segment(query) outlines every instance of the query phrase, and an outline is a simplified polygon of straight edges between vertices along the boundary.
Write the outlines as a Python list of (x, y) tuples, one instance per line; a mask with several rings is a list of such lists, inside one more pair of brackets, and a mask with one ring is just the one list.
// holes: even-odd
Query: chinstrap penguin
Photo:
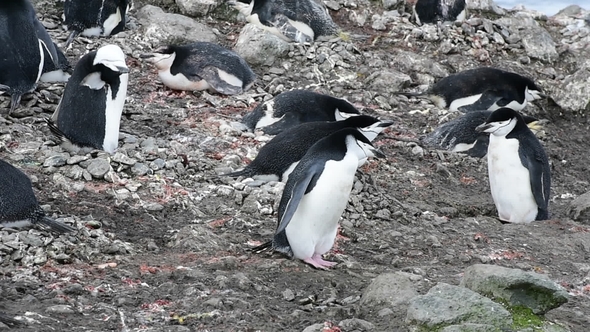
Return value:
[(307, 90), (293, 90), (283, 92), (271, 99), (261, 103), (252, 111), (243, 117), (242, 122), (251, 130), (260, 129), (266, 134), (275, 135), (286, 129), (305, 122), (322, 121), (339, 121), (360, 113), (355, 107), (346, 100), (323, 94)]
[(545, 220), (549, 218), (548, 206), (550, 195), (550, 168), (547, 156), (540, 142), (526, 125), (522, 116), (517, 112), (509, 108), (502, 108), (493, 112), (487, 120), (475, 129), (490, 134), (488, 153), (488, 173), (491, 192), (501, 221), (513, 223), (529, 223), (535, 220)]
[(40, 206), (33, 191), (31, 182), (27, 175), (20, 170), (5, 161), (0, 159), (0, 197), (0, 224), (6, 227), (21, 227), (28, 224), (39, 225), (46, 227), (58, 233), (72, 232), (75, 228), (47, 217), (44, 211)]
[(105, 45), (97, 50), (84, 55), (78, 62), (66, 86), (61, 100), (51, 120), (47, 120), (52, 133), (64, 143), (70, 143), (78, 147), (89, 147), (103, 150), (109, 153), (114, 153), (118, 145), (120, 121), (127, 92), (128, 74), (129, 70), (125, 62), (125, 56), (122, 50), (116, 45)]
[(250, 88), (256, 79), (256, 75), (243, 58), (236, 53), (217, 44), (206, 42), (197, 42), (187, 45), (172, 45), (158, 49), (152, 54), (141, 56), (157, 67), (159, 77), (164, 84), (171, 89), (180, 90), (196, 91), (208, 89), (222, 94), (231, 95), (240, 94)]
[[(291, 173), (301, 159), (314, 143), (327, 136), (339, 130), (350, 127), (358, 129), (369, 141), (374, 140), (376, 136), (393, 123), (389, 121), (381, 121), (371, 116), (365, 115), (359, 115), (341, 121), (327, 122), (316, 122), (304, 123), (284, 131), (280, 133), (263, 146), (259, 151), (255, 159), (243, 169), (224, 175), (234, 177), (243, 176), (261, 180), (279, 181), (286, 182), (290, 173)], [(359, 166), (366, 161), (360, 160)]]
[(466, 17), (466, 4), (465, 0), (406, 0), (406, 4), (412, 6), (413, 16), (417, 24), (441, 22), (452, 21), (463, 21)]
[(0, 91), (4, 91), (11, 95), (11, 100), (9, 114), (19, 105), (22, 95), (34, 90), (43, 70), (46, 54), (50, 55), (52, 61), (57, 65), (57, 54), (52, 41), (46, 30), (36, 17), (35, 11), (28, 0), (0, 1), (0, 42), (2, 46), (0, 50)]
[[(491, 111), (473, 111), (462, 115), (437, 127), (435, 130), (421, 138), (421, 143), (428, 147), (456, 152), (464, 153), (472, 157), (481, 158), (486, 155), (488, 150), (489, 134), (475, 130), (477, 126), (486, 121), (493, 112)], [(542, 122), (533, 117), (523, 115), (526, 124), (534, 133), (542, 129)]]
[(545, 97), (541, 89), (529, 78), (516, 73), (490, 67), (479, 67), (450, 75), (438, 81), (424, 93), (400, 93), (407, 96), (426, 96), (438, 107), (442, 109), (447, 108), (451, 111), (467, 112), (481, 110), (488, 110), (493, 111), (501, 107), (505, 107), (520, 111), (531, 101)]
[(327, 9), (321, 1), (313, 0), (230, 0), (230, 3), (244, 15), (246, 16), (247, 21), (287, 41), (302, 43), (310, 43), (322, 36), (335, 36), (339, 30), (337, 26), (333, 21)]
[(267, 242), (252, 250), (259, 251), (270, 248), (282, 253), (291, 258), (297, 258), (319, 269), (327, 269), (336, 263), (323, 260), (322, 255), (326, 253), (332, 248), (337, 234), (338, 222), (348, 202), (358, 165), (360, 160), (375, 156), (382, 157), (381, 153), (373, 147), (368, 139), (355, 128), (347, 128), (338, 131), (320, 140), (311, 147), (289, 177), (282, 195), (278, 211), (278, 225), (272, 241)]
[(131, 4), (131, 0), (65, 0), (64, 7), (64, 26), (70, 33), (64, 47), (65, 50), (79, 33), (84, 36), (107, 36), (114, 35), (124, 30), (126, 21), (126, 16)]

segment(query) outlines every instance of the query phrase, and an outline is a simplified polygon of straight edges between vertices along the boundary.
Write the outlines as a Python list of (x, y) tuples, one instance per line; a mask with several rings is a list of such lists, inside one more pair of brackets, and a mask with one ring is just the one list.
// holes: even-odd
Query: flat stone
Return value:
[(179, 14), (165, 13), (161, 8), (149, 5), (146, 5), (139, 10), (136, 15), (142, 26), (145, 38), (153, 41), (153, 44), (160, 44), (188, 41), (193, 41), (216, 42), (217, 38), (212, 29), (206, 25), (198, 22), (188, 17)]
[(501, 305), (481, 295), (466, 288), (451, 285), (444, 283), (439, 283), (430, 289), (426, 295), (422, 295), (415, 297), (411, 300), (407, 311), (406, 322), (407, 324), (416, 326), (418, 331), (440, 329), (447, 326), (469, 323), (491, 325), (499, 329), (505, 329), (510, 330), (512, 323), (512, 318), (510, 313)]
[(104, 176), (111, 168), (109, 161), (105, 159), (99, 158), (95, 159), (93, 159), (88, 165), (86, 170), (95, 178), (103, 178)]
[(418, 295), (417, 289), (422, 280), (421, 276), (409, 273), (399, 272), (381, 274), (375, 278), (367, 288), (363, 292), (360, 302), (360, 310), (363, 312), (376, 312), (385, 307), (390, 308), (396, 311), (405, 310), (410, 300)]
[(181, 13), (189, 16), (200, 17), (206, 15), (212, 11), (219, 6), (220, 2), (216, 0), (176, 0), (176, 3), (179, 8)]
[(70, 314), (74, 313), (74, 311), (70, 305), (56, 305), (48, 307), (45, 310), (45, 312), (49, 313), (66, 314)]
[(461, 285), (488, 297), (503, 300), (514, 306), (524, 306), (529, 308), (536, 314), (543, 314), (548, 311), (557, 307), (568, 301), (568, 295), (566, 291), (551, 280), (545, 275), (532, 272), (528, 272), (518, 269), (512, 269), (494, 265), (481, 264), (477, 264), (466, 268)]
[(279, 37), (260, 28), (253, 24), (246, 24), (240, 33), (238, 40), (233, 50), (242, 57), (249, 64), (253, 66), (270, 66), (274, 63), (276, 59), (286, 57), (290, 49), (289, 43)]

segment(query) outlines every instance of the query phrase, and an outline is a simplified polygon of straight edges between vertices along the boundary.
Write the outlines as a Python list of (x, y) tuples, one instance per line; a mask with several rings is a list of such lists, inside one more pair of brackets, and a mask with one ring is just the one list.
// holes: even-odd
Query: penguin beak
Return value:
[(116, 66), (116, 69), (117, 67), (119, 73), (123, 74), (125, 73), (129, 73), (129, 69), (126, 67)]
[(394, 124), (393, 123), (392, 121), (383, 121), (377, 126), (381, 127), (386, 128)]
[(139, 58), (140, 57), (142, 59), (147, 59), (152, 58), (155, 56), (152, 54), (140, 54)]
[(484, 132), (488, 129), (492, 127), (492, 125), (488, 123), (483, 123), (475, 128), (476, 131), (479, 132)]

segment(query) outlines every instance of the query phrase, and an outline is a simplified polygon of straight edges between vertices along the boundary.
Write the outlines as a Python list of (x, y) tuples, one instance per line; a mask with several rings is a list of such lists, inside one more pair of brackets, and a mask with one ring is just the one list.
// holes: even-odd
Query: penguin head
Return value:
[(102, 47), (98, 49), (94, 58), (93, 62), (93, 66), (102, 65), (107, 68), (116, 73), (122, 74), (130, 72), (128, 68), (125, 61), (125, 56), (123, 52), (119, 46), (111, 44)]
[(347, 153), (353, 153), (358, 157), (359, 161), (359, 165), (361, 165), (365, 162), (367, 158), (372, 157), (381, 158), (386, 156), (383, 153), (374, 147), (367, 137), (363, 134), (356, 128), (348, 128), (337, 131), (334, 135), (344, 137)]
[(337, 98), (333, 98), (333, 103), (335, 108), (334, 110), (334, 114), (336, 121), (341, 121), (351, 117), (351, 116), (355, 116), (360, 114), (359, 110), (346, 100)]
[(378, 134), (382, 132), (386, 128), (394, 123), (390, 121), (382, 121), (374, 117), (366, 115), (359, 115), (357, 116), (352, 116), (342, 121), (346, 127), (355, 127), (370, 141), (374, 140)]
[(516, 128), (514, 127), (527, 127), (521, 115), (516, 111), (510, 108), (500, 108), (492, 113), (488, 119), (482, 124), (476, 127), (476, 131), (480, 132), (484, 132), (492, 134), (496, 136), (506, 136)]
[(176, 50), (174, 46), (166, 46), (156, 49), (152, 54), (141, 55), (142, 58), (146, 59), (146, 61), (151, 63), (155, 65), (159, 70), (169, 70), (173, 64), (176, 57)]

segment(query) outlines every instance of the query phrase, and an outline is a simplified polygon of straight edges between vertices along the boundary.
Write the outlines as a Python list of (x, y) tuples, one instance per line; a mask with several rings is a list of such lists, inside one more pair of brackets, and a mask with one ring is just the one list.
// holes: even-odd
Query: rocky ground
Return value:
[[(35, 93), (27, 96), (13, 117), (0, 116), (0, 156), (30, 174), (40, 201), (51, 216), (77, 227), (78, 233), (59, 236), (37, 229), (0, 229), (0, 310), (24, 322), (12, 331), (404, 331), (414, 329), (407, 312), (411, 297), (425, 293), (439, 282), (458, 286), (467, 267), (484, 263), (541, 273), (569, 292), (569, 302), (543, 315), (547, 325), (585, 332), (590, 324), (590, 230), (584, 193), (589, 191), (587, 121), (590, 68), (590, 29), (588, 12), (571, 9), (551, 19), (532, 12), (502, 10), (484, 1), (469, 4), (477, 8), (465, 24), (415, 26), (393, 1), (327, 1), (333, 17), (346, 33), (341, 38), (306, 46), (280, 42), (244, 25), (226, 5), (205, 7), (211, 12), (194, 20), (165, 12), (191, 13), (190, 1), (159, 1), (149, 2), (164, 9), (143, 6), (148, 3), (136, 0), (128, 30), (110, 39), (78, 39), (66, 55), (74, 64), (84, 52), (112, 42), (123, 47), (131, 73), (118, 153), (111, 155), (98, 151), (85, 155), (71, 155), (53, 142), (43, 119), (53, 112), (64, 88), (62, 84), (40, 84)], [(251, 253), (248, 249), (270, 238), (276, 225), (276, 211), (282, 189), (280, 182), (257, 185), (218, 175), (243, 166), (270, 137), (240, 131), (237, 122), (259, 102), (288, 89), (304, 87), (346, 98), (366, 113), (396, 122), (375, 143), (389, 157), (369, 162), (358, 173), (335, 248), (326, 256), (339, 264), (330, 271), (321, 271), (277, 255)], [(503, 225), (498, 221), (488, 185), (486, 161), (429, 149), (419, 144), (419, 137), (452, 116), (425, 101), (392, 94), (401, 90), (419, 90), (450, 73), (482, 65), (500, 66), (534, 77), (552, 98), (528, 106), (525, 112), (548, 120), (542, 140), (550, 159), (552, 170), (551, 220), (525, 225)], [(166, 42), (183, 39), (214, 41), (239, 51), (252, 65), (259, 78), (252, 89), (243, 95), (228, 97), (201, 92), (181, 93), (163, 88), (154, 69), (138, 56)], [(403, 271), (411, 294), (393, 293), (389, 302), (377, 301), (368, 287), (376, 278)], [(64, 43), (67, 34), (60, 28), (60, 5), (47, 0), (35, 2), (40, 17), (58, 43)], [(536, 328), (513, 325), (508, 329), (532, 331)], [(7, 108), (9, 97), (0, 98), (2, 109)]]

